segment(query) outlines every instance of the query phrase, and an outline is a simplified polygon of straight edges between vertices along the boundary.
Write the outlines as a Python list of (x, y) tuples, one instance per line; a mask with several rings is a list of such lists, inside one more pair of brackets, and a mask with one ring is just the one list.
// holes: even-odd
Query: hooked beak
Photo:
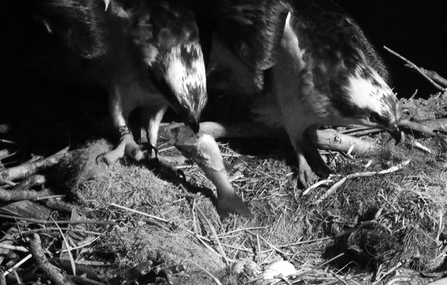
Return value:
[(195, 134), (197, 134), (199, 132), (200, 128), (200, 124), (198, 119), (196, 118), (192, 118), (194, 119), (187, 120), (189, 121), (185, 124), (190, 127)]
[(403, 142), (404, 138), (403, 134), (400, 130), (397, 124), (395, 124), (388, 128), (387, 129), (388, 133), (395, 139), (396, 145), (402, 142)]

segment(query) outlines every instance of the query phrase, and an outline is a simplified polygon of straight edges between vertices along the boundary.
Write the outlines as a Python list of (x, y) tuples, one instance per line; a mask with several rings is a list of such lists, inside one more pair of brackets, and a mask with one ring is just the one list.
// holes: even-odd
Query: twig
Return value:
[(202, 211), (199, 207), (194, 207), (206, 222), (216, 241), (217, 242), (220, 253), (226, 264), (228, 266), (230, 265), (229, 261), (221, 244), (214, 227), (211, 223), (206, 217)]
[(71, 247), (69, 243), (61, 229), (56, 221), (49, 215), (49, 218), (54, 222), (64, 241), (66, 247), (70, 262), (72, 271), (73, 274), (76, 275), (76, 267), (75, 262), (73, 256), (71, 252)]
[(105, 285), (105, 283), (99, 282), (88, 278), (83, 276), (77, 276), (69, 275), (68, 278), (77, 284), (86, 285)]
[(326, 241), (332, 239), (329, 237), (323, 237), (325, 238), (312, 239), (310, 240), (298, 241), (294, 243), (286, 244), (282, 245), (278, 245), (278, 247), (288, 247), (293, 246), (306, 244), (318, 242), (322, 241)]
[(389, 47), (384, 46), (385, 49), (392, 54), (398, 57), (407, 63), (407, 66), (416, 70), (417, 71), (433, 85), (433, 86), (442, 91), (445, 91), (446, 89), (439, 85), (435, 82), (425, 73), (417, 66), (413, 63), (399, 54), (388, 48)]
[(11, 144), (16, 144), (16, 142), (4, 139), (0, 139), (1, 144), (2, 143)]
[[(71, 250), (75, 250), (80, 249), (86, 247), (90, 245), (100, 238), (99, 236), (97, 237), (94, 238), (94, 239), (87, 243), (76, 247), (71, 247), (68, 249), (57, 251), (57, 253), (64, 252), (69, 252)], [(71, 230), (69, 231), (73, 231), (75, 230)]]
[(311, 190), (316, 188), (322, 185), (328, 185), (328, 184), (333, 182), (333, 180), (331, 179), (326, 179), (324, 180), (318, 181), (318, 182), (310, 186), (301, 193), (301, 196), (306, 196)]
[(8, 168), (0, 171), (0, 178), (7, 180), (14, 180), (21, 179), (43, 169), (53, 166), (59, 163), (68, 151), (69, 147), (67, 147), (47, 158), (32, 163), (19, 165), (19, 166)]
[(349, 229), (339, 233), (334, 236), (334, 239), (337, 239), (341, 237), (352, 233), (359, 230), (360, 229), (367, 226), (377, 224), (377, 221), (373, 220), (369, 221), (365, 221), (360, 223), (361, 224), (356, 227), (351, 229)]
[[(30, 218), (16, 216), (0, 214), (0, 218), (10, 219), (15, 220), (19, 220), (33, 223), (44, 224), (52, 224), (53, 222), (51, 221), (34, 219)], [(83, 221), (56, 221), (57, 223), (62, 224), (89, 224), (108, 225), (114, 225), (117, 223), (114, 221), (100, 221), (87, 220)]]
[[(447, 79), (446, 79), (438, 74), (437, 72), (430, 70), (424, 69), (426, 68), (419, 67), (421, 71), (436, 82), (447, 87)], [(411, 68), (411, 66), (407, 65), (405, 66), (407, 66)]]
[[(204, 122), (200, 124), (200, 133), (205, 133), (211, 135), (214, 139), (223, 138), (247, 138), (260, 137), (281, 138), (281, 134), (277, 132), (269, 130), (255, 123), (248, 122), (244, 123), (231, 124), (227, 123), (225, 124), (213, 122)], [(362, 155), (378, 148), (378, 146), (373, 143), (369, 142), (347, 135), (338, 132), (332, 129), (317, 130), (317, 145), (319, 149), (333, 150), (347, 152), (352, 145), (356, 145), (355, 153)], [(174, 128), (179, 126), (178, 124), (171, 126), (167, 126), (163, 132), (167, 138), (172, 137), (169, 133), (169, 128)]]
[[(6, 231), (6, 232), (0, 240), (0, 243), (4, 245), (7, 245), (12, 246), (16, 240), (15, 235), (18, 232), (17, 225), (14, 225)], [(0, 248), (0, 264), (2, 264), (4, 260), (8, 255), (10, 251), (10, 249)]]
[(368, 127), (360, 127), (356, 128), (353, 128), (347, 129), (343, 131), (340, 131), (340, 133), (352, 136), (362, 136), (376, 133), (385, 131), (383, 129)]
[(196, 263), (196, 262), (191, 261), (191, 263), (195, 265), (200, 269), (203, 271), (213, 279), (215, 283), (219, 285), (224, 285), (219, 281), (220, 280), (204, 268)]
[(58, 268), (49, 263), (47, 259), (44, 254), (44, 251), (42, 247), (40, 238), (38, 234), (32, 234), (30, 238), (30, 250), (34, 259), (35, 259), (38, 268), (42, 270), (54, 284), (59, 285), (72, 285), (76, 284), (72, 282), (65, 273), (58, 270)]
[(316, 205), (320, 203), (339, 189), (347, 180), (355, 178), (364, 177), (369, 177), (377, 175), (388, 174), (396, 171), (402, 168), (410, 163), (410, 159), (405, 161), (397, 165), (381, 171), (375, 172), (366, 172), (356, 173), (350, 174), (343, 178), (337, 182), (329, 189), (317, 200), (312, 204)]
[(13, 266), (3, 273), (3, 276), (7, 276), (8, 274), (12, 272), (24, 263), (29, 260), (32, 256), (32, 254), (28, 254), (27, 256), (18, 262)]
[(167, 223), (170, 223), (170, 221), (166, 219), (155, 216), (139, 211), (123, 206), (113, 203), (108, 203), (111, 205), (125, 210), (128, 211), (142, 215), (153, 219)]
[[(45, 228), (37, 229), (19, 232), (15, 234), (18, 235), (27, 235), (33, 233), (39, 233), (47, 231), (58, 231), (58, 228), (54, 227), (47, 227)], [(103, 234), (100, 233), (91, 231), (79, 230), (74, 229), (70, 229), (66, 227), (63, 227), (60, 229), (65, 230), (69, 230), (73, 232), (85, 233), (86, 234), (95, 235), (99, 236)]]
[(2, 269), (0, 267), (0, 285), (7, 285), (6, 282), (5, 276), (2, 274), (4, 273)]
[(264, 237), (260, 236), (260, 238), (272, 248), (278, 252), (285, 256), (289, 255), (293, 255), (289, 253), (287, 253), (281, 250), (277, 247), (268, 242)]
[(18, 183), (13, 189), (14, 190), (24, 190), (32, 188), (32, 187), (44, 185), (46, 182), (46, 178), (44, 175), (36, 174), (27, 177)]
[(24, 248), (26, 247), (20, 246), (13, 246), (8, 244), (0, 243), (0, 248), (8, 249), (11, 250), (24, 252), (28, 252), (28, 249)]
[(8, 186), (13, 186), (13, 187), (17, 185), (18, 183), (13, 182), (8, 180), (2, 179), (0, 176), (0, 183), (10, 185)]
[(399, 122), (399, 127), (401, 127), (409, 129), (424, 134), (431, 136), (436, 136), (436, 133), (431, 129), (427, 127), (416, 122), (405, 120), (401, 120), (403, 121)]
[(413, 144), (415, 147), (425, 152), (429, 153), (433, 153), (433, 151), (429, 148), (424, 146), (420, 143), (416, 141), (414, 141)]
[(0, 200), (3, 201), (9, 202), (10, 201), (33, 200), (39, 199), (41, 197), (45, 197), (49, 196), (53, 194), (49, 189), (44, 189), (40, 191), (30, 190), (5, 190), (1, 188), (0, 189)]
[(396, 270), (403, 265), (401, 264), (403, 263), (399, 262), (398, 263), (397, 265), (393, 267), (378, 278), (374, 283), (374, 284), (378, 284), (382, 279), (390, 274)]

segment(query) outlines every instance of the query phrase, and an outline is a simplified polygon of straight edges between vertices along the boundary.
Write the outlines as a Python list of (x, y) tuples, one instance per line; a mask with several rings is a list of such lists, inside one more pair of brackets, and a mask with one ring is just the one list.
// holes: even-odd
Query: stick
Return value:
[(35, 200), (41, 198), (39, 197), (44, 197), (49, 196), (53, 194), (49, 189), (44, 189), (40, 191), (30, 190), (5, 190), (1, 188), (0, 189), (0, 200), (3, 201), (7, 202), (12, 201), (31, 200)]
[(54, 284), (59, 285), (76, 285), (68, 277), (64, 272), (60, 272), (58, 268), (49, 263), (47, 259), (44, 254), (44, 251), (41, 245), (41, 240), (38, 234), (32, 234), (30, 238), (30, 250), (38, 268), (43, 271)]
[(218, 237), (214, 227), (211, 222), (207, 219), (205, 215), (199, 207), (195, 207), (196, 210), (202, 217), (206, 222), (216, 241), (217, 242), (220, 253), (226, 264), (228, 267), (230, 264), (230, 263), (227, 257), (220, 241)]
[(125, 210), (131, 212), (139, 214), (153, 219), (156, 220), (167, 223), (170, 223), (170, 221), (166, 219), (155, 216), (142, 212), (133, 209), (127, 208), (128, 207), (118, 205), (114, 203), (108, 203), (111, 205)]
[(89, 285), (105, 285), (105, 283), (100, 282), (90, 279), (86, 277), (80, 276), (75, 276), (71, 275), (69, 276), (68, 276), (70, 280), (76, 283), (76, 284)]
[(18, 262), (13, 266), (7, 270), (7, 271), (3, 273), (3, 276), (7, 276), (8, 274), (12, 272), (19, 267), (24, 263), (29, 260), (32, 256), (33, 255), (29, 254), (27, 256)]
[(375, 172), (365, 172), (350, 174), (343, 178), (337, 182), (329, 189), (316, 201), (312, 204), (316, 205), (320, 203), (324, 200), (329, 196), (335, 192), (349, 179), (351, 179), (361, 177), (369, 177), (377, 175), (388, 174), (396, 171), (402, 168), (410, 163), (410, 159), (405, 161), (397, 165), (381, 171)]
[(0, 171), (0, 178), (7, 180), (14, 180), (21, 179), (43, 169), (53, 166), (59, 163), (64, 156), (68, 152), (69, 147), (67, 147), (53, 155), (44, 159), (31, 163), (27, 164), (27, 163), (14, 167), (8, 168)]
[[(437, 72), (430, 70), (425, 69), (421, 67), (419, 67), (421, 71), (422, 72), (432, 79), (436, 82), (447, 87), (447, 79), (444, 78), (437, 73)], [(408, 65), (405, 66), (412, 68), (412, 66)]]
[(212, 278), (215, 283), (219, 285), (223, 285), (220, 281), (220, 280), (207, 270), (198, 264), (192, 261), (190, 262), (193, 264), (203, 271)]
[[(224, 138), (278, 138), (285, 137), (285, 134), (277, 131), (273, 131), (258, 124), (252, 122), (232, 123), (204, 122), (200, 124), (200, 134), (204, 133), (210, 135), (215, 139)], [(369, 142), (347, 135), (339, 133), (333, 129), (317, 130), (317, 147), (321, 149), (347, 152), (352, 145), (355, 145), (355, 153), (359, 155), (363, 155), (378, 148), (378, 146), (373, 143)], [(164, 127), (161, 133), (169, 139), (173, 136), (169, 134), (169, 130), (177, 128), (182, 125), (176, 124), (172, 124)]]
[[(108, 225), (115, 225), (116, 221), (100, 221), (87, 220), (83, 221), (54, 221), (60, 224), (89, 224)], [(55, 222), (51, 221), (41, 220), (23, 217), (14, 216), (10, 215), (6, 215), (0, 214), (0, 218), (3, 218), (17, 220), (25, 221), (33, 223), (44, 224), (52, 224)]]
[(384, 46), (385, 49), (392, 54), (398, 57), (407, 63), (407, 66), (416, 70), (417, 71), (433, 85), (433, 86), (442, 91), (445, 91), (446, 89), (442, 87), (435, 82), (425, 73), (417, 66), (413, 63), (399, 54), (388, 48), (389, 47)]
[(407, 128), (408, 129), (430, 136), (436, 136), (436, 133), (431, 129), (423, 125), (416, 122), (405, 120), (401, 120), (403, 121), (399, 122), (399, 127)]

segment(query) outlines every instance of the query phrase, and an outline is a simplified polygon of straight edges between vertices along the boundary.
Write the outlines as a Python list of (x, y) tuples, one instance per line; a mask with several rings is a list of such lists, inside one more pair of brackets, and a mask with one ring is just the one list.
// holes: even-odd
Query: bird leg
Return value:
[(317, 132), (318, 126), (316, 125), (308, 128), (304, 131), (303, 136), (303, 151), (311, 168), (316, 175), (322, 178), (327, 178), (332, 172), (330, 168), (326, 164), (323, 160), (318, 150), (317, 145)]
[[(159, 104), (156, 106), (146, 107), (143, 109), (142, 118), (147, 120), (148, 139), (151, 146), (150, 152), (140, 147), (136, 142), (133, 135), (128, 127), (128, 120), (130, 112), (138, 106), (136, 100), (131, 96), (122, 96), (128, 94), (132, 94), (132, 90), (128, 90), (120, 84), (112, 87), (109, 96), (109, 105), (111, 115), (115, 129), (118, 130), (120, 137), (119, 143), (112, 151), (99, 155), (96, 160), (110, 164), (114, 163), (125, 155), (136, 161), (140, 161), (149, 157), (147, 156), (152, 156), (152, 151), (155, 147), (157, 140), (157, 134), (160, 121), (167, 107), (163, 104)], [(141, 120), (139, 124), (141, 125)]]
[(147, 151), (149, 152), (148, 159), (152, 158), (156, 158), (158, 155), (158, 151), (156, 147), (158, 139), (158, 133), (160, 125), (161, 119), (162, 121), (163, 116), (167, 109), (167, 105), (163, 105), (161, 106), (155, 106), (157, 107), (149, 106), (145, 107), (142, 112), (142, 120), (147, 123), (146, 128), (146, 135), (149, 149)]
[(316, 181), (318, 177), (326, 178), (331, 172), (328, 166), (324, 162), (319, 154), (316, 142), (316, 131), (319, 126), (310, 126), (303, 132), (296, 132), (294, 136), (290, 136), (291, 132), (288, 132), (291, 142), (296, 154), (298, 165), (298, 182), (300, 187), (307, 188)]
[(139, 150), (139, 145), (136, 143), (132, 134), (129, 130), (127, 126), (119, 126), (120, 139), (119, 143), (113, 150), (106, 153), (100, 154), (96, 159), (97, 162), (101, 161), (109, 165), (116, 162), (119, 159), (127, 155), (137, 161), (141, 160), (143, 158), (143, 154)]
[(294, 144), (292, 141), (292, 145), (294, 148), (297, 159), (298, 165), (298, 183), (300, 187), (306, 188), (310, 186), (313, 182), (317, 180), (317, 178), (312, 169), (309, 165), (306, 159), (303, 151), (299, 143), (295, 142)]
[(246, 217), (253, 217), (250, 211), (245, 205), (240, 197), (236, 193), (230, 182), (221, 153), (215, 141), (212, 136), (205, 134), (195, 135), (190, 128), (185, 127), (181, 127), (176, 129), (171, 129), (170, 132), (175, 142), (175, 146), (181, 151), (184, 156), (193, 160), (204, 172), (207, 178), (211, 180), (217, 189), (217, 201), (216, 209), (220, 217), (224, 218), (233, 213)]

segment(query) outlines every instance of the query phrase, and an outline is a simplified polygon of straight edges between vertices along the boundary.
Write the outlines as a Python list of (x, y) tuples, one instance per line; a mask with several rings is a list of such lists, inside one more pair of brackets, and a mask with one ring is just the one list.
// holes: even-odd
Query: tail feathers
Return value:
[(106, 5), (104, 1), (96, 0), (50, 0), (44, 2), (41, 10), (43, 11), (41, 16), (47, 25), (50, 31), (63, 39), (68, 47), (79, 53), (82, 56), (88, 58), (95, 58), (105, 53), (107, 49), (106, 41), (107, 35), (105, 23), (106, 11)]

